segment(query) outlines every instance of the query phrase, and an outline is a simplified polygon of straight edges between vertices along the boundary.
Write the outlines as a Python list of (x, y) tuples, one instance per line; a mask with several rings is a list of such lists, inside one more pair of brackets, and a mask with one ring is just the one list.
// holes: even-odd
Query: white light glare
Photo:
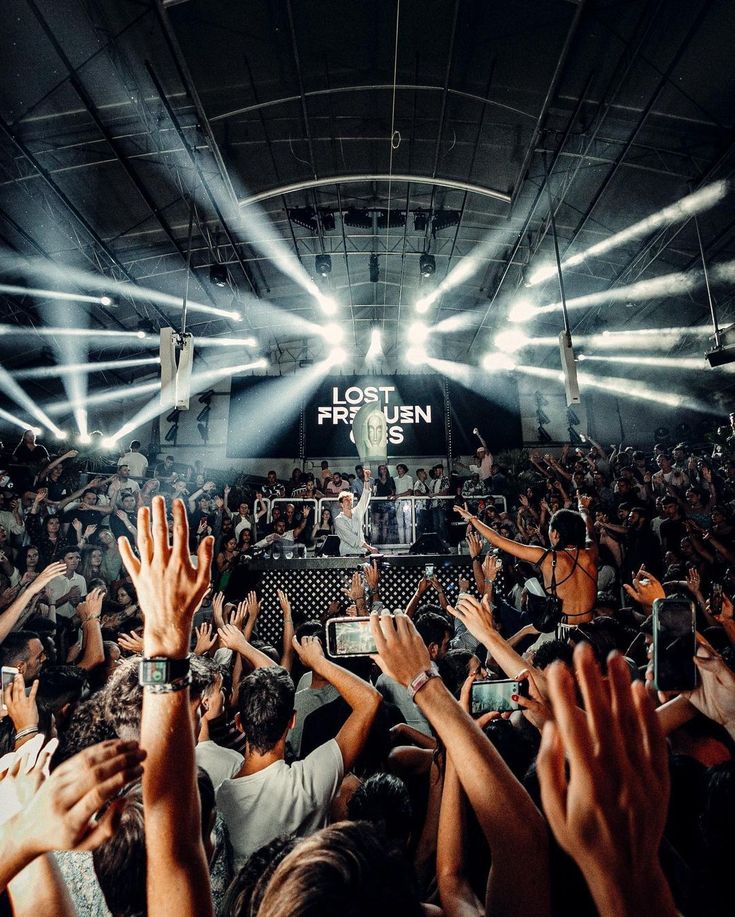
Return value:
[(201, 347), (211, 346), (216, 347), (234, 347), (238, 346), (251, 347), (257, 346), (257, 342), (255, 338), (250, 337), (246, 338), (240, 338), (224, 337), (220, 338), (196, 337), (193, 338), (193, 345)]
[(417, 300), (415, 304), (415, 308), (417, 313), (421, 314), (425, 314), (428, 310), (432, 304), (433, 300), (431, 296), (426, 296)]
[[(663, 226), (680, 222), (715, 205), (727, 195), (730, 185), (725, 179), (713, 183), (687, 196), (577, 254), (565, 259), (562, 263), (562, 267), (571, 267), (582, 263), (592, 257), (598, 256), (645, 235), (649, 234)], [(548, 279), (556, 274), (556, 264), (550, 264), (541, 266), (532, 272), (527, 282), (528, 286), (534, 286)]]
[(316, 290), (314, 294), (321, 309), (326, 315), (334, 315), (337, 311), (337, 305), (336, 300), (332, 297), (321, 293), (321, 291)]
[(414, 321), (409, 327), (408, 331), (410, 340), (414, 341), (418, 344), (424, 344), (428, 338), (429, 333), (429, 329), (422, 321)]
[(510, 328), (498, 333), (495, 337), (494, 342), (498, 350), (508, 353), (514, 353), (529, 344), (530, 340), (528, 336), (523, 330), (515, 328)]
[(92, 438), (89, 433), (85, 433), (78, 436), (78, 442), (81, 444), (88, 444), (92, 442)]
[(345, 350), (341, 347), (333, 347), (329, 354), (326, 361), (329, 366), (341, 364), (345, 362), (347, 354)]
[(101, 305), (105, 306), (109, 306), (112, 305), (112, 301), (111, 297), (107, 296), (102, 296), (99, 301)]
[(60, 429), (58, 429), (55, 434), (56, 439), (61, 440), (65, 440), (69, 437), (67, 432)]
[(327, 323), (320, 330), (323, 337), (327, 340), (333, 343), (338, 344), (344, 339), (344, 328), (337, 323)]
[(366, 360), (375, 360), (382, 352), (382, 337), (381, 328), (376, 327), (371, 330), (370, 346), (366, 355)]
[(415, 345), (407, 349), (406, 358), (409, 363), (413, 365), (419, 365), (426, 362), (428, 356), (424, 347)]
[(136, 367), (161, 363), (158, 356), (124, 360), (111, 360), (82, 363), (64, 364), (48, 367), (37, 367), (12, 372), (11, 374), (16, 380), (58, 377), (62, 377), (79, 373), (87, 374), (109, 370)]
[(516, 367), (515, 361), (509, 353), (497, 352), (489, 353), (483, 358), (482, 365), (485, 370), (489, 372), (504, 371), (513, 371)]
[(516, 323), (522, 323), (530, 320), (540, 311), (527, 298), (522, 298), (515, 301), (508, 315), (509, 321)]
[(103, 448), (108, 449), (113, 449), (117, 447), (118, 441), (117, 437), (110, 436), (102, 439), (101, 444)]

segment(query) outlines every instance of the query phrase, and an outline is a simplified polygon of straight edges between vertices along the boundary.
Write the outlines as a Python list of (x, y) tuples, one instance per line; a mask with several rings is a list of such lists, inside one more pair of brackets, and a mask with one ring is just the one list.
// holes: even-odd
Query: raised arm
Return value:
[(293, 642), (294, 648), (302, 663), (335, 687), (343, 699), (351, 707), (351, 713), (337, 735), (336, 740), (342, 755), (345, 774), (349, 771), (365, 745), (371, 727), (382, 699), (379, 693), (372, 685), (350, 672), (326, 659), (318, 637), (304, 637), (300, 644), (294, 636)]
[(545, 553), (545, 549), (541, 547), (522, 544), (502, 536), (489, 527), (480, 522), (477, 517), (472, 515), (466, 507), (455, 505), (453, 509), (490, 543), (511, 555), (533, 564), (537, 563)]
[[(550, 899), (547, 830), (544, 820), (530, 798), (480, 728), (459, 705), (439, 678), (430, 678), (415, 694), (414, 700), (429, 721), (448, 751), (461, 782), (491, 849), (492, 863), (486, 894), (486, 913), (498, 917), (522, 914), (545, 915), (550, 913)], [(376, 661), (384, 672), (406, 687), (431, 666), (428, 651), (411, 621), (404, 616), (394, 618), (373, 616), (371, 624), (379, 654)]]
[(48, 583), (65, 571), (66, 565), (62, 562), (56, 562), (46, 567), (10, 605), (0, 615), (0, 643), (2, 643), (15, 626), (20, 616), (34, 597), (41, 592)]
[[(143, 783), (147, 869), (147, 903), (150, 916), (207, 917), (213, 913), (208, 867), (201, 837), (200, 810), (194, 753), (195, 744), (188, 686), (182, 688), (172, 685), (166, 693), (154, 693), (153, 688), (144, 688), (140, 746), (148, 753)], [(174, 526), (171, 546), (164, 499), (157, 495), (152, 502), (152, 509), (140, 508), (138, 516), (138, 560), (126, 538), (119, 539), (122, 560), (132, 579), (145, 620), (144, 635), (144, 656), (184, 661), (189, 653), (192, 618), (208, 588), (214, 540), (206, 536), (198, 546), (196, 570), (189, 557), (189, 532), (183, 501), (173, 501)]]

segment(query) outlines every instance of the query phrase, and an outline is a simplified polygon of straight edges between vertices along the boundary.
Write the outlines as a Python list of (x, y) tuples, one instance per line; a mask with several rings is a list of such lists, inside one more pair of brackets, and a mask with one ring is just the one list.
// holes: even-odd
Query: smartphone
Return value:
[(710, 611), (713, 616), (718, 616), (722, 613), (723, 595), (723, 585), (720, 583), (713, 583), (711, 588), (710, 605)]
[(425, 576), (428, 580), (434, 576), (434, 568), (435, 570), (434, 564), (425, 564)]
[(693, 602), (681, 599), (656, 599), (653, 604), (653, 647), (654, 681), (657, 690), (666, 691), (693, 690), (697, 685), (694, 657), (696, 651), (695, 626), (695, 607)]
[(5, 690), (13, 681), (15, 675), (19, 674), (18, 668), (6, 666), (2, 666), (1, 671), (1, 683), (0, 706), (4, 712), (8, 711), (4, 702)]
[(378, 653), (370, 626), (370, 616), (365, 617), (345, 617), (329, 619), (326, 624), (327, 654), (333, 657), (352, 657), (372, 655)]
[(522, 709), (517, 703), (511, 699), (513, 695), (527, 695), (527, 682), (509, 679), (501, 680), (477, 680), (473, 682), (471, 689), (470, 712), (474, 717), (490, 711), (507, 712)]
[(497, 570), (499, 571), (503, 569), (503, 560), (501, 556), (500, 555), (496, 555), (495, 560), (495, 565)]

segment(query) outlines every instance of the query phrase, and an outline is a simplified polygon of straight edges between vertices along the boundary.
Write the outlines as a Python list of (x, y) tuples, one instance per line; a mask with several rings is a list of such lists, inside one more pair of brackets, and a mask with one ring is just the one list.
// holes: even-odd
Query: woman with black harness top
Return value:
[(582, 624), (592, 619), (592, 612), (596, 601), (598, 550), (592, 534), (586, 511), (589, 498), (580, 498), (580, 513), (570, 510), (560, 510), (553, 514), (549, 523), (549, 533), (550, 549), (520, 543), (502, 536), (481, 522), (464, 507), (458, 506), (453, 507), (475, 530), (494, 546), (521, 560), (536, 565), (542, 576), (547, 597), (556, 597), (561, 603), (561, 623)]

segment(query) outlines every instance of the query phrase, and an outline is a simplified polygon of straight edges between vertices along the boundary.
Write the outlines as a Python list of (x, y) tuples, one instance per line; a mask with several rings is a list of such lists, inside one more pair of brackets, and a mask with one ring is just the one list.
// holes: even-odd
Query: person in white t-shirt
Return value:
[(235, 750), (221, 746), (210, 739), (209, 728), (210, 721), (220, 716), (224, 712), (225, 703), (222, 674), (217, 674), (211, 684), (206, 687), (201, 696), (201, 717), (199, 737), (195, 750), (196, 765), (207, 772), (215, 789), (225, 781), (235, 776), (240, 770), (244, 761), (243, 756)]
[(63, 560), (66, 565), (66, 572), (54, 578), (46, 587), (47, 598), (52, 609), (52, 621), (57, 617), (70, 618), (75, 614), (76, 607), (87, 594), (87, 586), (85, 578), (76, 572), (81, 560), (80, 551), (76, 548), (70, 548), (64, 553)]
[(289, 766), (285, 761), (286, 736), (294, 721), (294, 684), (287, 672), (278, 665), (258, 668), (243, 680), (240, 687), (236, 723), (246, 740), (244, 763), (236, 776), (223, 782), (217, 790), (217, 806), (226, 824), (234, 855), (234, 868), (237, 872), (253, 852), (281, 835), (294, 833), (304, 837), (326, 825), (331, 803), (340, 788), (343, 777), (361, 752), (380, 704), (380, 694), (368, 683), (325, 658), (320, 641), (315, 637), (304, 637), (301, 643), (294, 639), (294, 647), (304, 665), (335, 686), (352, 711), (335, 738), (318, 747), (304, 759)]
[(127, 465), (131, 476), (135, 478), (144, 478), (146, 474), (148, 466), (148, 460), (140, 451), (141, 443), (137, 440), (133, 440), (130, 444), (129, 451), (119, 458), (117, 463), (118, 467), (122, 465)]
[(118, 465), (118, 471), (116, 475), (112, 476), (107, 493), (110, 503), (115, 509), (119, 508), (123, 493), (131, 493), (136, 496), (140, 490), (139, 484), (130, 477), (130, 470), (127, 465), (122, 463)]
[(396, 499), (396, 511), (398, 534), (398, 540), (400, 544), (410, 544), (412, 540), (411, 519), (411, 501), (404, 498), (413, 495), (413, 479), (408, 473), (408, 467), (401, 463), (396, 466), (397, 474), (394, 480)]

